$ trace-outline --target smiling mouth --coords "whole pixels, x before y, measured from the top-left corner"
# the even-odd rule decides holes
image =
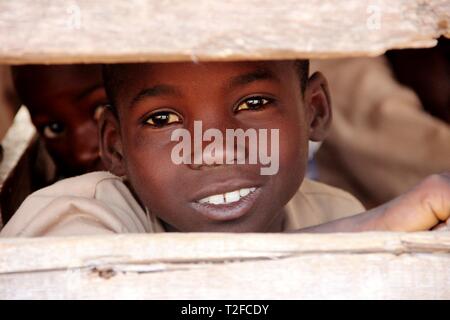
[[[199,200],[198,203],[203,204],[210,204],[215,205],[228,204],[232,203],[237,202],[244,198],[248,195],[254,192],[257,188],[256,187],[252,187],[250,188],[244,188],[226,193],[213,195]]]
[[[197,211],[209,219],[217,221],[228,221],[237,219],[247,214],[253,206],[261,192],[261,187],[255,187],[242,188],[228,192],[208,196],[191,203],[192,207]]]

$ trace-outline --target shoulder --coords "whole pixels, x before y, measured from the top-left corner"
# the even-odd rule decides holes
[[[343,202],[355,205],[360,208],[364,209],[363,205],[352,195],[348,192],[336,187],[331,186],[321,182],[313,181],[305,178],[300,188],[300,192],[309,198],[317,198],[322,200]]]
[[[149,232],[149,219],[120,178],[107,172],[94,172],[79,176],[62,180],[52,185],[38,191],[28,196],[1,232],[0,236],[39,236],[62,235],[72,235],[137,232]]]
[[[298,191],[286,206],[287,212],[287,224],[286,229],[290,230],[303,228],[324,223],[356,214],[365,211],[364,206],[356,198],[346,191],[318,182],[307,179],[305,179]]]
[[[121,183],[122,179],[106,171],[97,171],[61,180],[51,185],[36,191],[28,197],[50,196],[55,197],[67,195],[94,198],[96,190],[99,185],[117,182]]]

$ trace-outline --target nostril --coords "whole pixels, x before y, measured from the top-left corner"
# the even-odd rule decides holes
[[[246,158],[245,149],[242,153],[238,150],[229,150],[221,148],[210,148],[206,147],[201,151],[194,151],[194,154],[192,156],[193,163],[188,163],[191,168],[194,169],[210,168],[222,166],[226,165],[241,164],[245,163]]]
[[[200,164],[189,164],[189,166],[191,169],[198,170],[206,169],[210,168],[219,167],[227,165],[228,164],[222,163],[212,163],[210,164],[204,163]]]

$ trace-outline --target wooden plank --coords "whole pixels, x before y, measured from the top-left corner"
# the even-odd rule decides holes
[[[0,230],[27,195],[31,193],[33,184],[32,180],[34,165],[32,160],[36,152],[37,134],[31,122],[30,116],[26,108],[22,107],[15,116],[13,124],[8,130],[1,144],[3,151],[3,157],[0,162]]]
[[[435,45],[435,39],[441,35],[450,36],[450,0],[311,0],[307,1],[235,0],[221,1],[199,0],[86,0],[71,1],[45,0],[24,0],[18,1],[0,0],[0,63],[20,64],[29,63],[61,63],[163,61],[311,58],[333,58],[347,56],[378,55],[391,48],[429,47]]]
[[[12,125],[8,130],[4,138],[0,143],[3,155],[0,161],[0,229],[3,227],[18,208],[24,199],[33,191],[47,185],[54,178],[55,172],[55,167],[43,144],[39,139],[36,131],[33,125],[28,110],[23,105],[19,110],[15,117]]]
[[[27,239],[0,239],[0,299],[35,298],[90,298],[203,299],[296,299],[319,298],[397,298],[450,299],[450,232],[445,232],[416,233],[308,234],[183,234],[125,235],[81,237]]]

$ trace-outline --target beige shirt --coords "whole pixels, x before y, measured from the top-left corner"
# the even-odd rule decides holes
[[[107,172],[94,172],[76,177],[62,180],[50,186],[35,192],[28,197],[0,233],[1,237],[26,237],[83,235],[124,233],[153,233],[165,231],[160,222],[155,216],[146,213],[138,203],[124,183],[122,179]],[[364,211],[363,207],[353,196],[339,189],[305,179],[300,189],[286,206],[285,231],[298,229],[338,219]]]

